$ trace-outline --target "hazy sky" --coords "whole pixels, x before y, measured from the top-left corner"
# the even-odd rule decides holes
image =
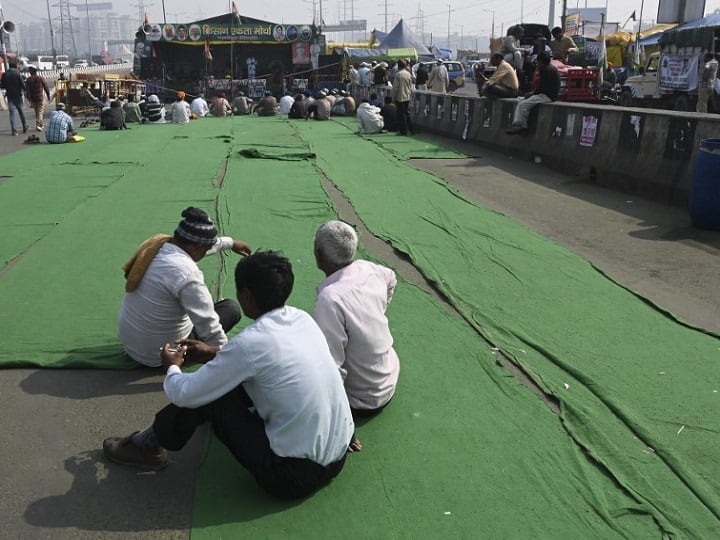
[[[447,35],[449,18],[450,32],[466,35],[490,35],[494,10],[496,36],[502,27],[506,28],[522,19],[526,22],[548,22],[549,0],[450,0],[446,1],[410,0],[322,0],[257,0],[251,1],[235,0],[241,14],[274,22],[307,23],[313,20],[313,5],[317,14],[320,4],[326,25],[347,19],[367,19],[369,31],[374,28],[384,30],[386,10],[389,29],[402,17],[414,31],[422,27],[417,23],[421,20],[425,34]],[[217,15],[228,12],[229,0],[164,0],[165,12],[168,22],[184,22]],[[608,7],[608,21],[624,23],[634,9],[640,14],[641,0],[590,0],[586,1],[568,0],[568,12],[574,7]],[[7,20],[26,22],[47,16],[47,0],[0,0]],[[152,22],[162,22],[163,0],[87,0],[92,1],[112,1],[115,12],[137,15],[140,11],[138,4],[143,3]],[[648,21],[656,19],[658,0],[645,0],[642,20]],[[720,8],[720,0],[706,0],[706,14]],[[556,24],[558,24],[563,1],[555,1]],[[57,7],[50,7],[54,17],[58,16]],[[70,0],[74,4],[84,5],[83,0]],[[59,0],[49,0],[51,6]]]

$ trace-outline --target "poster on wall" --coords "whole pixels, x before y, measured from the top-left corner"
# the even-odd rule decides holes
[[[621,121],[621,125],[618,140],[618,152],[637,154],[639,152],[644,124],[644,118],[641,114],[625,113]]]
[[[451,97],[451,121],[456,122],[458,117],[459,107],[459,98],[455,96]]]
[[[462,140],[467,140],[468,135],[470,126],[472,124],[473,112],[473,107],[470,106],[470,100],[464,100],[464,107],[465,125],[462,134]]]
[[[687,91],[696,89],[698,84],[698,56],[663,54],[660,60],[660,86],[663,88],[681,90]]]
[[[311,59],[310,54],[309,45],[304,42],[293,42],[292,45],[292,63],[295,65],[305,65],[310,64]]]
[[[490,128],[492,124],[492,115],[493,101],[489,100],[484,100],[483,108],[482,127],[485,128]]]
[[[664,157],[668,159],[686,161],[690,158],[693,148],[693,143],[695,135],[696,121],[685,118],[671,118],[668,128]]]
[[[569,113],[567,117],[567,120],[565,133],[566,137],[572,137],[574,133],[576,118],[576,114],[574,113]]]
[[[564,131],[566,122],[565,113],[564,109],[554,108],[553,113],[552,124],[550,134],[550,138],[562,138]]]
[[[593,147],[597,139],[600,117],[594,114],[584,114],[582,118],[582,124],[579,145],[586,147]]]
[[[502,129],[508,129],[512,126],[515,108],[515,103],[511,102],[505,102],[505,100],[502,104],[502,120],[501,125]]]

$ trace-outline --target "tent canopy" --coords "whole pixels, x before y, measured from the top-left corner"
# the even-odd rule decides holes
[[[382,40],[380,37],[381,33],[376,31],[375,35],[380,41],[379,47],[385,49],[393,49],[414,48],[418,55],[431,54],[430,50],[425,46],[421,38],[415,35],[402,18],[391,31]]]
[[[715,29],[720,28],[720,13],[713,13],[705,17],[680,25],[673,29],[666,31],[660,36],[660,45],[692,46],[710,47]]]
[[[386,49],[378,48],[374,49],[360,48],[344,48],[343,54],[348,57],[351,63],[358,61],[391,61],[408,58],[417,61],[418,55],[414,48],[400,48]]]

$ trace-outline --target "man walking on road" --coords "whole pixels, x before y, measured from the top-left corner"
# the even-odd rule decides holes
[[[18,71],[16,63],[10,63],[8,71],[4,73],[0,79],[0,88],[5,89],[9,110],[9,116],[12,135],[14,136],[18,135],[15,123],[15,112],[18,112],[23,128],[23,133],[26,133],[28,129],[23,110],[23,95],[26,89],[24,80]]]
[[[29,68],[30,76],[26,82],[27,98],[35,112],[36,118],[36,131],[43,131],[44,123],[43,124],[44,106],[45,102],[44,99],[46,96],[49,103],[50,99],[50,94],[49,89],[45,81],[41,76],[37,74],[37,70],[34,66]]]

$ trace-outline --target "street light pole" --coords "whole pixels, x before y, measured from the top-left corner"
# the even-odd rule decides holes
[[[449,3],[448,6],[448,14],[447,35],[447,47],[449,51],[450,49],[450,27],[451,7]]]
[[[55,48],[54,31],[54,27],[53,29],[51,14],[49,0],[46,0],[48,19],[49,26],[50,28],[51,50],[53,58],[53,69],[57,68],[57,53]]]
[[[88,59],[89,65],[92,65],[92,58],[91,35],[90,26],[89,11],[88,0],[85,0],[86,14],[87,21],[88,43]]]
[[[487,10],[483,9],[482,11],[486,12],[487,13],[491,13],[492,15],[491,37],[491,39],[494,39],[495,21],[495,11],[493,10]]]

